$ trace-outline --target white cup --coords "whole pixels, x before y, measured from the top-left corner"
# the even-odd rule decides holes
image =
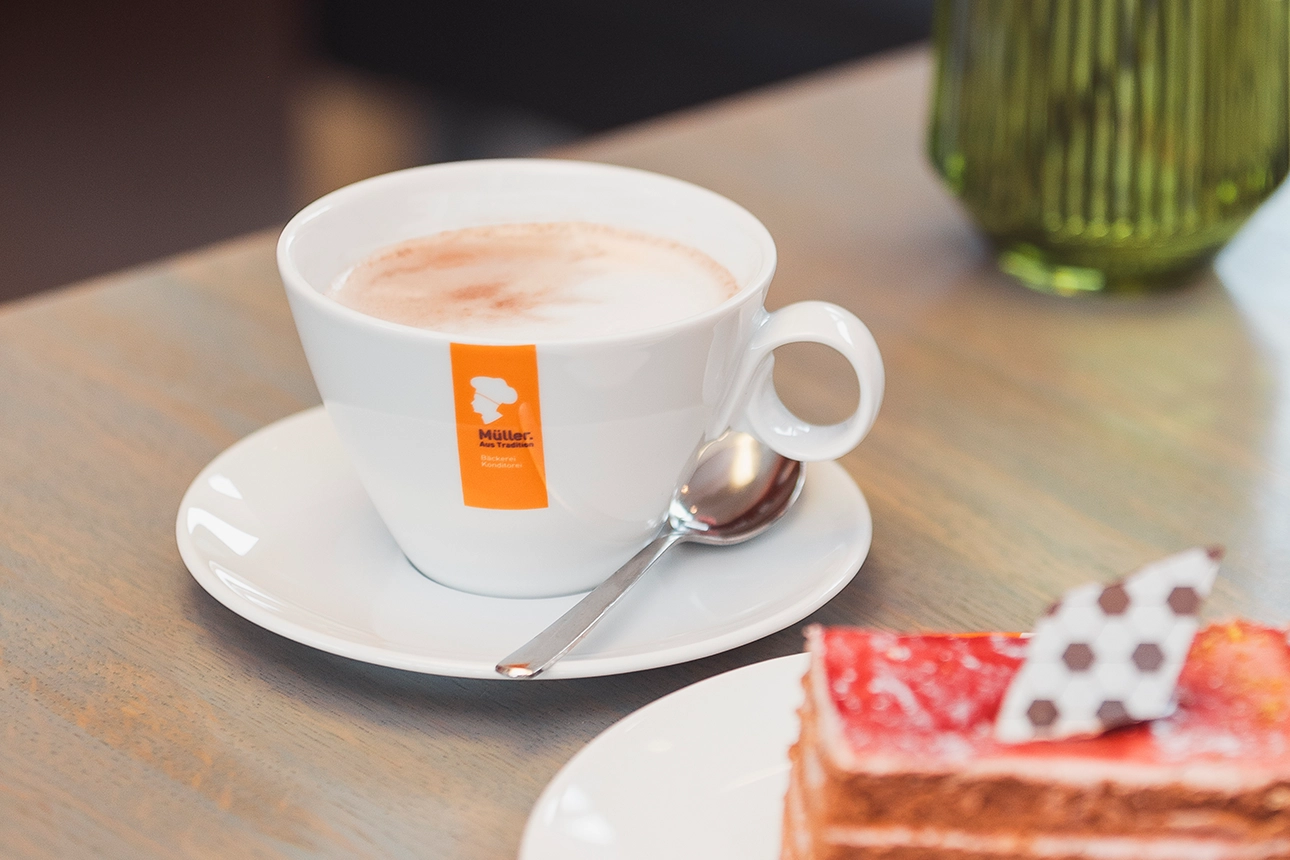
[[[464,591],[507,597],[553,596],[586,590],[604,579],[658,533],[675,486],[685,478],[697,448],[732,425],[748,430],[778,452],[798,460],[834,459],[850,451],[871,429],[882,398],[884,376],[880,354],[867,328],[851,312],[824,302],[801,302],[767,314],[762,304],[777,262],[774,244],[765,227],[747,211],[720,195],[677,179],[633,169],[581,162],[518,159],[453,163],[410,169],[365,180],[327,195],[295,215],[280,236],[277,259],[304,350],[327,411],[377,511],[411,563],[429,578]],[[735,275],[739,292],[712,310],[670,324],[611,336],[541,341],[514,353],[480,338],[414,328],[362,314],[323,295],[354,264],[389,244],[441,231],[489,223],[593,221],[663,236],[705,252]],[[860,401],[855,413],[837,425],[806,424],[785,408],[773,389],[771,352],[778,346],[800,340],[828,345],[847,358],[859,379]],[[537,378],[527,422],[495,435],[478,428],[461,375],[496,354],[503,361],[528,361]],[[528,482],[517,506],[507,501],[509,475]]]

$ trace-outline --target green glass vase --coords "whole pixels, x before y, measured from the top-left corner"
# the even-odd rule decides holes
[[[933,165],[996,247],[1000,267],[1033,288],[1064,294],[1140,290],[1181,281],[1190,270],[1206,263],[1285,177],[1290,157],[1290,4],[1281,0],[937,0],[934,35],[937,63],[929,142]]]

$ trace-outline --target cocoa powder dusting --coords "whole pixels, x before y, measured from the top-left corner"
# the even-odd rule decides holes
[[[376,252],[351,269],[328,294],[338,302],[369,315],[399,323],[445,332],[516,331],[589,336],[656,325],[712,308],[738,292],[734,276],[717,262],[693,248],[659,237],[605,225],[577,222],[491,225],[454,230],[409,240]]]

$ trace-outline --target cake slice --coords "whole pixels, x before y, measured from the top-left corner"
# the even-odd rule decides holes
[[[792,770],[786,806],[782,857],[788,860],[1001,860],[1008,857],[1065,860],[1256,860],[1290,857],[1290,652],[1286,632],[1242,621],[1204,627],[1195,637],[1177,685],[1177,709],[1169,716],[1091,737],[1006,745],[995,739],[994,722],[1006,690],[1025,657],[1025,640],[1007,635],[901,635],[857,629],[812,627],[807,631],[810,659],[800,738],[790,751]]]

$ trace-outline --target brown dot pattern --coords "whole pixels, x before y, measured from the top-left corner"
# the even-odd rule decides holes
[[[1063,661],[1068,668],[1076,672],[1086,671],[1093,663],[1095,658],[1092,650],[1087,644],[1079,643],[1073,643],[1067,647],[1063,655]]]
[[[996,721],[996,736],[1007,742],[1094,735],[1118,727],[1167,715],[1172,707],[1173,688],[1199,623],[1198,613],[1217,572],[1217,559],[1212,551],[1197,548],[1150,564],[1123,580],[1103,586],[1089,585],[1071,590],[1051,606],[1035,625],[1026,662],[1014,677]]]
[[[1104,701],[1098,708],[1097,717],[1106,728],[1111,729],[1130,724],[1135,721],[1130,717],[1123,703],[1116,700]]]
[[[1058,710],[1053,702],[1046,700],[1035,700],[1026,712],[1032,724],[1038,727],[1046,727],[1052,724],[1058,718]]]
[[[1160,646],[1153,643],[1144,643],[1137,646],[1133,653],[1132,658],[1134,664],[1139,670],[1149,673],[1156,672],[1164,662],[1164,654]]]
[[[1104,589],[1098,600],[1098,604],[1107,615],[1121,615],[1126,611],[1132,601],[1122,584],[1114,584]]]
[[[1194,588],[1187,586],[1173,588],[1167,601],[1171,609],[1178,615],[1194,615],[1198,613],[1202,600]]]

